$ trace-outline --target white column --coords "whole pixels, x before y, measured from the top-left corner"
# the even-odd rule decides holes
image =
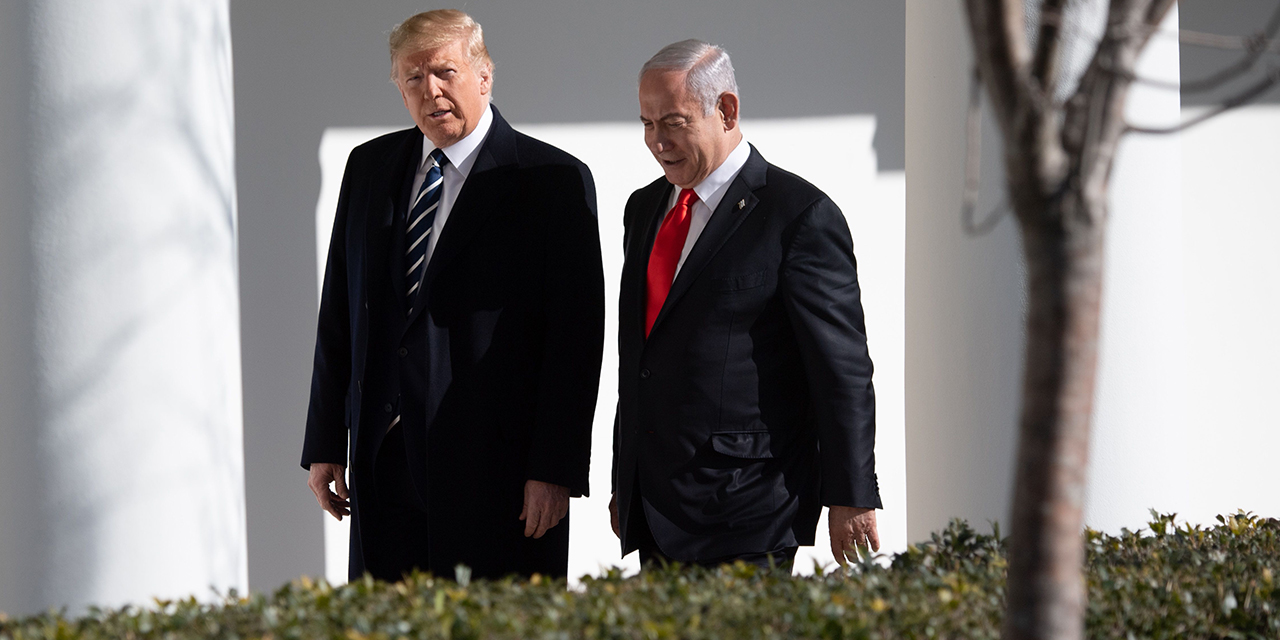
[[[1121,142],[1112,179],[1101,323],[1100,350],[1085,515],[1088,526],[1111,532],[1145,526],[1150,508],[1185,515],[1199,504],[1200,479],[1212,471],[1195,457],[1207,435],[1202,425],[1193,426],[1188,418],[1188,343],[1196,338],[1187,333],[1183,246],[1181,142],[1177,136],[1130,135]],[[1181,115],[1179,91],[1140,83],[1133,86],[1127,102],[1126,117],[1133,124],[1156,126],[1176,123]],[[1157,33],[1138,61],[1137,76],[1177,85],[1180,76],[1178,39]],[[1176,35],[1178,19],[1176,6],[1160,29]]]
[[[33,0],[4,10],[22,19],[26,39],[21,51],[4,51],[26,71],[25,108],[13,123],[7,110],[2,128],[26,131],[25,147],[5,151],[5,220],[5,245],[17,243],[26,255],[16,265],[27,273],[4,275],[5,334],[10,312],[31,339],[22,357],[0,361],[0,381],[22,380],[33,392],[20,406],[0,405],[4,443],[31,454],[24,467],[0,466],[1,495],[20,491],[27,498],[4,511],[2,534],[19,521],[23,528],[0,542],[0,585],[17,588],[1,592],[0,608],[19,614],[51,606],[116,605],[159,597],[210,596],[209,587],[246,589],[245,536],[230,38],[227,0]],[[28,301],[17,313],[9,310],[13,299]],[[23,232],[19,240],[7,235],[10,226]]]
[[[906,459],[909,540],[924,540],[954,517],[965,518],[979,530],[988,531],[990,521],[1007,522],[1013,476],[1023,350],[1023,310],[1025,291],[1020,244],[1015,219],[1006,214],[987,236],[966,235],[961,222],[961,201],[964,176],[966,118],[972,53],[959,2],[906,0],[906,339]],[[988,116],[984,124],[980,218],[999,208],[1004,196],[999,130]]]

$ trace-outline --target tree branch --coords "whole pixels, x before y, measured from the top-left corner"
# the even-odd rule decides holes
[[[1168,127],[1150,127],[1126,126],[1126,132],[1149,134],[1168,134],[1180,132],[1210,119],[1230,110],[1248,103],[1266,92],[1280,82],[1280,67],[1271,69],[1265,78],[1242,91],[1202,114],[1176,125]]]
[[[1018,104],[1024,102],[1026,86],[1025,75],[1029,57],[1028,48],[1022,24],[1022,6],[1020,0],[965,0],[970,30],[975,47],[975,60],[992,100],[993,108],[1001,115],[1000,120],[1007,121],[1004,115],[1012,116]]]
[[[1182,83],[1182,91],[1186,93],[1197,93],[1210,91],[1250,71],[1262,55],[1268,51],[1268,45],[1275,37],[1280,28],[1280,3],[1278,3],[1275,11],[1262,31],[1250,38],[1246,39],[1246,53],[1241,59],[1229,66],[1205,78]]]
[[[1046,95],[1053,95],[1057,80],[1059,51],[1061,42],[1063,11],[1066,0],[1043,0],[1039,17],[1040,23],[1035,52],[1031,66],[1031,74],[1039,83]]]
[[[1124,103],[1128,88],[1132,82],[1138,56],[1154,29],[1146,20],[1152,18],[1153,0],[1111,0],[1108,11],[1107,26],[1090,63],[1081,79],[1077,91],[1065,104],[1063,135],[1063,145],[1075,164],[1071,173],[1082,183],[1081,192],[1088,200],[1105,200],[1106,186],[1118,142],[1125,129],[1123,118]],[[1098,205],[1085,210],[1104,211],[1106,206]]]
[[[1176,3],[1176,0],[1154,0],[1149,7],[1146,16],[1146,23],[1154,28],[1158,28],[1163,22],[1168,13]]]
[[[1044,210],[1036,204],[1059,189],[1068,167],[1061,145],[1060,128],[1056,105],[1052,102],[1052,89],[1044,86],[1031,74],[1031,55],[1025,32],[1022,0],[965,0],[976,60],[1003,134],[1005,166],[1009,184],[1019,188],[1009,196],[1020,204],[1013,208],[1021,214],[1036,215]]]
[[[1181,30],[1176,34],[1181,44],[1211,48],[1230,50],[1251,50],[1255,47],[1265,53],[1280,53],[1280,44],[1271,38],[1260,39],[1255,37],[1216,34],[1191,30]]]

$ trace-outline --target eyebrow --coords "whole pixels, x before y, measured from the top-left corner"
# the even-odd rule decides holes
[[[652,119],[653,121],[666,120],[673,117],[685,119],[688,119],[689,116],[686,114],[678,112],[669,112],[659,116],[656,118]],[[641,121],[646,119],[644,115],[639,115]]]

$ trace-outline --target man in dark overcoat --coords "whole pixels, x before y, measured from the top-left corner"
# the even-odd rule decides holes
[[[322,294],[302,464],[321,507],[336,517],[353,516],[349,575],[396,580],[413,568],[453,577],[456,564],[468,565],[476,578],[511,574],[564,576],[567,570],[569,497],[587,495],[590,438],[603,349],[603,280],[593,180],[587,167],[569,154],[513,130],[490,103],[493,67],[478,24],[461,11],[441,10],[416,15],[396,27],[390,37],[392,77],[417,127],[382,136],[357,147],[348,159],[334,224]]]

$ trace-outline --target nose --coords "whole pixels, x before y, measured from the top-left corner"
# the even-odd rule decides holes
[[[424,92],[427,97],[432,99],[440,97],[442,95],[441,88],[441,84],[438,78],[432,74],[428,74],[426,77],[426,81],[424,84]]]
[[[660,153],[664,151],[669,150],[671,146],[668,139],[659,133],[656,132],[650,135],[650,145],[654,153]]]

